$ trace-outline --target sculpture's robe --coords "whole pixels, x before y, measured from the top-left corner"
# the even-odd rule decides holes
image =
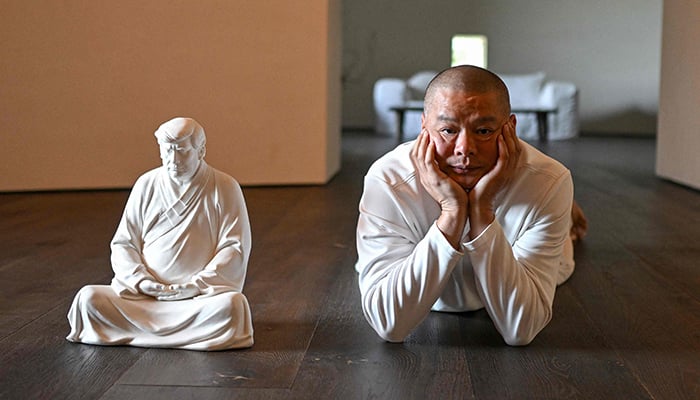
[[[178,348],[197,350],[216,350],[249,347],[253,345],[253,330],[250,310],[246,297],[242,294],[251,244],[250,226],[243,194],[237,182],[231,177],[209,166],[202,160],[196,176],[181,194],[163,166],[148,172],[138,179],[133,188],[111,245],[111,261],[115,276],[110,285],[91,285],[83,287],[76,295],[68,315],[71,331],[67,337],[69,341],[91,344]],[[144,278],[167,284],[195,283],[202,294],[190,299],[173,301],[160,301],[139,292],[137,286]]]

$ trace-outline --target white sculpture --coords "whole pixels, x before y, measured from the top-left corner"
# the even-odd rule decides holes
[[[71,331],[66,340],[90,344],[177,348],[195,350],[218,350],[249,347],[253,345],[253,329],[248,301],[242,292],[251,245],[251,232],[244,198],[239,185],[233,178],[207,165],[204,160],[206,140],[204,130],[195,120],[188,118],[175,118],[161,125],[155,133],[159,146],[163,165],[142,175],[135,183],[111,245],[111,262],[115,275],[110,285],[87,285],[78,292],[68,314]]]

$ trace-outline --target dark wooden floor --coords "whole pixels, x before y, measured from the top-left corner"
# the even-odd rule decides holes
[[[255,241],[245,290],[253,311],[256,344],[252,349],[217,353],[78,345],[63,340],[68,331],[66,313],[73,295],[84,284],[110,282],[109,244],[128,194],[124,191],[0,194],[0,399],[227,399],[231,398],[396,399],[564,399],[700,399],[700,193],[654,177],[654,139],[585,137],[571,141],[551,143],[543,148],[573,169],[577,198],[589,217],[591,233],[577,249],[577,272],[556,294],[553,322],[526,348],[506,347],[485,313],[433,314],[403,344],[382,343],[362,318],[353,264],[355,259],[354,232],[363,175],[370,162],[391,147],[392,140],[359,133],[345,133],[343,170],[328,186],[245,188]]]

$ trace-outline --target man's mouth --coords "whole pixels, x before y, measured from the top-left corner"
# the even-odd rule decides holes
[[[451,169],[458,174],[468,174],[479,168],[472,166],[454,165],[450,167],[452,168]]]

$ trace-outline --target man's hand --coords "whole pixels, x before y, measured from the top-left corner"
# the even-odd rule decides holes
[[[431,141],[429,133],[424,129],[418,137],[411,151],[411,159],[419,175],[421,183],[431,197],[439,203],[442,211],[436,225],[454,248],[459,250],[459,244],[465,226],[468,213],[468,196],[464,189],[455,181],[441,171],[435,158],[435,144]]]
[[[574,243],[582,239],[586,235],[588,228],[588,222],[586,217],[582,210],[575,200],[573,201],[572,210],[572,224],[570,232],[570,238]]]
[[[515,132],[515,117],[511,116],[503,126],[501,134],[497,137],[498,153],[498,158],[493,168],[477,182],[473,189],[469,193],[469,211],[470,229],[469,236],[473,241],[495,218],[495,198],[508,184],[514,175],[522,149]]]
[[[199,288],[194,283],[166,285],[149,279],[143,279],[138,285],[138,290],[142,293],[155,298],[158,300],[178,300],[190,298],[200,294]]]

